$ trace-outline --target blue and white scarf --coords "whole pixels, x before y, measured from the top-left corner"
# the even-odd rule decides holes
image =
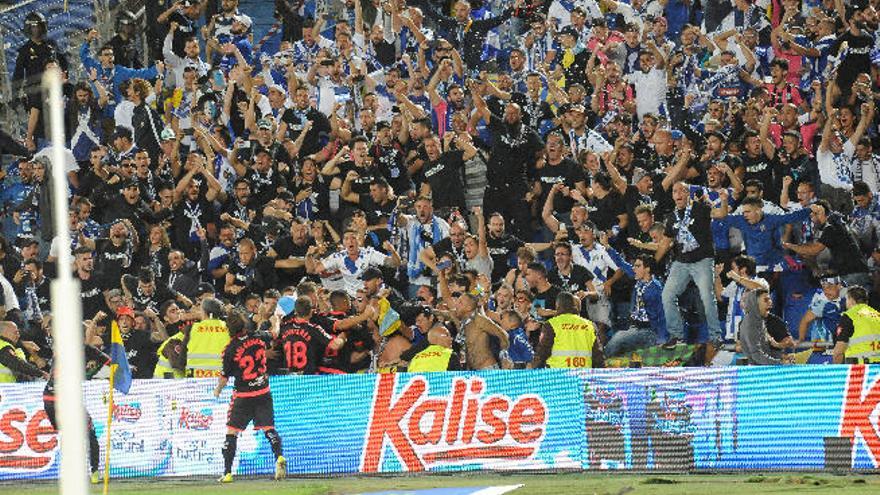
[[[692,205],[688,205],[685,209],[683,217],[679,217],[679,212],[675,209],[676,225],[678,228],[678,232],[675,240],[681,245],[681,253],[688,253],[694,251],[699,248],[699,244],[689,227],[693,222],[691,215]]]
[[[425,266],[419,259],[419,255],[424,247],[429,244],[421,237],[422,226],[419,222],[414,224],[409,233],[409,252],[407,268],[408,275],[411,280],[421,276]],[[441,238],[440,226],[436,217],[433,217],[431,222],[432,242],[438,242]]]

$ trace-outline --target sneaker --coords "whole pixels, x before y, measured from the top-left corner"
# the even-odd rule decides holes
[[[100,476],[98,471],[91,472],[90,479],[91,484],[96,485],[101,481]]]
[[[285,478],[287,474],[287,461],[283,456],[279,456],[276,461],[275,472],[274,480],[280,480]]]
[[[232,483],[233,481],[233,477],[231,473],[225,473],[218,481],[218,482],[223,483]]]

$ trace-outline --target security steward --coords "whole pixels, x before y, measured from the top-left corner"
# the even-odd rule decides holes
[[[10,321],[0,321],[0,383],[15,383],[17,376],[49,379],[49,374],[34,366],[27,361],[24,351],[17,346],[20,336],[19,330],[16,324]]]
[[[866,363],[880,363],[880,312],[868,305],[868,293],[863,287],[853,286],[846,291],[846,304],[847,310],[843,312],[836,331],[837,335],[836,342],[833,352],[833,362],[837,364],[852,361]]]
[[[448,329],[442,326],[436,326],[429,330],[427,338],[429,345],[423,350],[417,353],[410,361],[407,372],[427,372],[450,371],[459,369],[459,359],[452,349],[452,345],[453,341]]]
[[[224,317],[222,304],[215,298],[207,298],[202,301],[201,308],[203,319],[192,326],[188,337],[184,341],[186,349],[186,372],[187,376],[198,378],[203,377],[219,377],[222,370],[222,354],[230,339],[225,321],[220,319]]]
[[[185,378],[186,374],[185,366],[187,361],[180,359],[184,346],[184,342],[186,335],[182,332],[178,332],[164,341],[157,350],[158,361],[155,367],[154,378]]]
[[[590,321],[578,315],[580,304],[579,298],[568,292],[561,292],[556,299],[556,305],[557,315],[543,324],[541,338],[536,350],[534,359],[528,368],[598,368],[604,367],[604,356],[602,346],[596,335],[595,325]]]

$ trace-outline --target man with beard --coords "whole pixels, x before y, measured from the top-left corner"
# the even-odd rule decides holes
[[[549,273],[548,280],[549,283],[565,292],[569,292],[577,296],[581,300],[595,299],[599,297],[593,284],[594,275],[584,267],[573,263],[572,260],[572,245],[566,242],[559,242],[554,245],[554,269]]]
[[[267,289],[275,286],[277,278],[271,258],[257,255],[255,243],[250,239],[245,238],[238,242],[238,262],[231,265],[226,276],[224,291],[227,297],[239,303],[243,302],[248,293],[261,293]]]
[[[322,135],[331,133],[331,123],[325,115],[310,105],[308,86],[302,85],[295,90],[293,100],[293,107],[286,109],[280,118],[279,133],[293,140],[297,140],[301,132],[303,132],[307,121],[312,123],[308,129],[299,151],[300,156],[307,156],[320,151]]]
[[[173,250],[168,254],[169,273],[165,284],[169,290],[180,294],[187,298],[195,298],[199,283],[198,267],[196,263],[186,258],[183,252],[178,250]]]
[[[491,206],[511,220],[513,232],[520,237],[527,237],[529,229],[529,210],[525,198],[528,188],[526,177],[527,170],[533,167],[544,147],[543,143],[535,131],[523,124],[520,106],[515,103],[508,103],[505,108],[503,118],[491,113],[476,86],[472,86],[472,92],[477,112],[488,125],[495,137],[487,168],[487,176],[489,180],[483,203]]]
[[[420,197],[414,202],[415,215],[400,214],[397,220],[398,226],[405,229],[409,244],[408,248],[407,271],[409,281],[408,296],[415,297],[420,287],[424,285],[433,286],[432,273],[428,271],[426,266],[421,259],[421,254],[423,250],[449,235],[450,227],[445,220],[435,215],[431,198]]]
[[[351,192],[350,184],[357,176],[356,172],[351,171],[343,184],[340,197],[345,200],[356,204],[362,209],[366,216],[368,232],[380,236],[384,240],[388,238],[387,222],[388,218],[396,206],[396,197],[392,194],[389,184],[381,177],[374,177],[369,187],[369,193],[359,195]],[[378,244],[375,237],[372,244]]]
[[[495,212],[490,214],[487,229],[487,245],[489,255],[492,259],[493,268],[491,278],[493,285],[497,284],[504,278],[508,271],[511,255],[524,246],[529,246],[538,251],[546,249],[551,245],[548,243],[526,243],[521,239],[505,232],[505,220],[502,214]]]
[[[711,219],[725,217],[729,209],[725,191],[721,193],[723,198],[718,209],[702,201],[692,201],[688,185],[682,181],[673,185],[673,198],[676,209],[666,218],[666,238],[672,241],[672,263],[662,296],[668,331],[671,339],[680,340],[684,338],[683,322],[678,304],[678,298],[685,290],[690,280],[696,284],[706,316],[710,339],[705,362],[711,362],[715,352],[715,347],[721,340],[721,332],[714,289],[714,245],[711,232]]]
[[[509,338],[507,332],[488,318],[479,312],[479,299],[471,293],[462,293],[454,302],[453,315],[459,323],[459,328],[454,341],[454,346],[460,358],[461,369],[473,370],[511,368],[512,363],[507,356],[507,350],[509,346]],[[500,361],[495,357],[490,344],[490,336],[499,340],[500,354]]]
[[[109,238],[90,239],[81,234],[80,241],[83,246],[95,251],[100,282],[104,291],[120,287],[122,274],[126,272],[132,264],[134,253],[138,244],[137,236],[129,223],[123,220],[113,223],[109,230]]]
[[[464,162],[474,157],[477,151],[472,142],[458,137],[455,132],[447,132],[443,139],[445,151],[441,153],[440,138],[435,136],[427,138],[424,142],[427,159],[422,168],[424,179],[420,186],[419,196],[432,196],[434,207],[446,212],[456,210],[466,212],[465,190],[462,180],[462,171],[464,167]]]
[[[236,228],[235,237],[239,239],[244,236],[250,223],[256,216],[256,211],[252,206],[250,199],[251,190],[249,182],[244,178],[237,178],[233,185],[233,192],[232,196],[228,198],[221,209],[220,220],[222,222],[231,223]]]
[[[146,234],[146,223],[153,224],[160,223],[172,215],[172,211],[164,208],[156,212],[142,200],[137,180],[133,179],[128,179],[121,182],[120,190],[106,189],[104,197],[97,198],[96,205],[97,209],[104,209],[103,221],[109,223],[120,220],[129,221],[135,228],[139,234]]]
[[[94,259],[93,250],[84,246],[80,246],[74,250],[74,266],[75,276],[80,284],[80,294],[82,302],[82,313],[83,319],[90,319],[96,315],[104,306],[104,299],[100,282],[94,272]]]
[[[391,125],[385,121],[379,121],[376,126],[377,134],[375,142],[370,151],[372,157],[382,175],[397,195],[405,195],[414,188],[404,163],[405,154],[399,140],[392,134]]]
[[[540,133],[544,123],[550,121],[554,118],[554,114],[550,105],[542,96],[543,86],[543,82],[539,73],[535,72],[530,72],[526,77],[526,93],[520,93],[516,92],[511,95],[511,100],[520,105],[523,110],[523,119],[527,126]]]
[[[294,218],[291,223],[289,235],[276,240],[268,255],[275,259],[274,266],[278,274],[280,285],[285,286],[297,285],[306,274],[306,256],[310,247],[314,246],[314,242],[309,238],[309,225],[301,219]]]
[[[586,184],[581,167],[569,157],[565,155],[565,145],[563,135],[558,132],[552,132],[547,136],[544,157],[538,163],[538,168],[535,172],[536,182],[531,191],[538,197],[540,204],[544,204],[550,191],[555,185],[559,185],[561,190],[553,199],[553,211],[562,215],[566,215],[570,212],[576,198],[584,199],[587,192]]]
[[[213,238],[216,220],[213,203],[219,189],[219,185],[210,173],[204,167],[204,157],[196,153],[191,153],[187,163],[191,168],[178,184],[174,192],[175,203],[174,216],[172,223],[172,244],[185,252],[189,259],[198,259],[200,246],[199,231],[204,228]],[[203,179],[206,179],[207,186],[203,188]]]
[[[481,62],[483,47],[490,30],[499,26],[509,19],[516,9],[521,7],[523,0],[516,0],[513,5],[505,9],[500,16],[479,20],[475,20],[471,18],[472,5],[466,0],[458,0],[454,6],[454,17],[448,17],[439,13],[433,3],[420,0],[420,7],[427,17],[435,21],[440,29],[446,32],[448,37],[454,44],[455,48],[461,52],[463,60],[469,70],[474,70],[478,68]]]
[[[156,281],[152,270],[145,267],[137,277],[129,274],[123,275],[121,286],[127,298],[131,300],[136,311],[144,311],[148,308],[158,315],[160,307],[169,301],[175,301],[187,307],[191,306],[192,302],[185,295],[170,290],[167,285]]]

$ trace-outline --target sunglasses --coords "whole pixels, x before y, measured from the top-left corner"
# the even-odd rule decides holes
[[[463,293],[459,291],[454,291],[456,292],[452,292],[451,295],[454,298],[462,297]]]

